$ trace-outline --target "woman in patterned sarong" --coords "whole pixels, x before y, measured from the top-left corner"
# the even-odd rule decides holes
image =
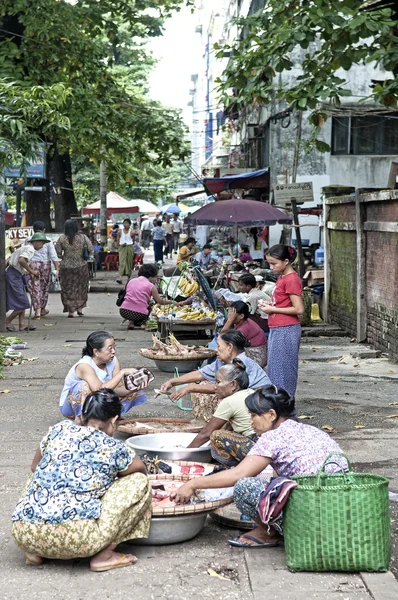
[[[118,397],[112,390],[102,389],[89,395],[84,403],[82,415],[84,425],[80,426],[68,421],[63,421],[50,428],[36,452],[32,465],[33,473],[14,511],[12,532],[15,542],[25,553],[27,565],[41,565],[45,558],[56,559],[69,559],[90,557],[90,569],[96,572],[129,566],[138,561],[134,555],[115,552],[117,545],[131,539],[148,537],[151,517],[152,500],[151,489],[144,464],[122,441],[113,439],[117,421],[121,413],[121,404]]]

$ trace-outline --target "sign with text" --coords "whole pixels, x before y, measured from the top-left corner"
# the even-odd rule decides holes
[[[297,203],[312,202],[314,199],[312,182],[295,182],[297,183],[285,184],[278,184],[273,187],[275,203],[277,205],[282,205],[291,204],[291,200],[296,200]]]
[[[4,172],[4,177],[11,178],[16,178],[25,177],[29,179],[45,179],[45,149],[43,148],[37,155],[34,161],[26,167],[26,174],[21,167],[14,166],[9,168],[6,168]]]
[[[29,238],[33,236],[34,232],[32,227],[22,227],[20,228],[11,228],[7,230],[6,229],[6,234],[11,240],[24,239]]]

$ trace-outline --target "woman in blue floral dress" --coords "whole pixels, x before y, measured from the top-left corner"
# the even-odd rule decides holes
[[[32,475],[12,515],[12,534],[18,546],[25,552],[27,565],[40,565],[44,558],[66,559],[91,557],[90,565],[91,571],[105,571],[115,568],[128,566],[136,562],[136,557],[115,552],[116,545],[130,539],[148,537],[152,506],[151,491],[144,464],[122,441],[112,439],[121,413],[121,403],[115,391],[104,388],[87,396],[82,411],[83,427],[69,421],[63,421],[50,428],[36,452],[32,465]]]

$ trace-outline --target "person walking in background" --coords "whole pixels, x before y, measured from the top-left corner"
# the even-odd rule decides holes
[[[179,218],[177,213],[173,214],[173,219],[171,223],[172,225],[173,237],[174,249],[174,253],[177,254],[179,248],[179,244],[180,234],[182,233],[183,225],[181,220]]]
[[[118,231],[115,247],[119,250],[119,279],[117,279],[117,283],[122,284],[124,274],[127,278],[127,282],[130,279],[134,264],[134,234],[131,228],[131,220],[127,218],[123,222],[123,228]]]
[[[256,227],[250,229],[248,238],[247,239],[247,243],[249,246],[249,252],[252,258],[252,260],[261,262],[264,261],[264,253],[268,246],[264,240],[260,236]]]
[[[162,227],[162,223],[159,219],[158,221],[154,221],[154,226],[152,234],[153,235],[154,257],[156,263],[163,263],[163,248],[167,243],[165,230]]]
[[[17,317],[19,318],[19,331],[35,330],[36,328],[32,326],[25,327],[25,309],[30,309],[30,303],[26,291],[26,276],[28,272],[33,277],[39,277],[39,271],[31,267],[30,263],[36,251],[40,250],[44,245],[50,242],[43,233],[38,232],[33,235],[29,242],[21,247],[12,254],[9,259],[9,265],[6,270],[5,274],[6,278],[6,311],[12,310],[13,311],[6,319],[6,331],[15,331],[16,329],[11,322]]]
[[[166,233],[166,246],[165,251],[166,257],[167,259],[167,255],[170,259],[172,258],[173,246],[173,225],[170,221],[170,219],[169,215],[165,215],[163,221],[162,226]]]
[[[269,333],[268,346],[268,376],[273,384],[286,390],[293,399],[296,392],[298,374],[298,357],[301,334],[301,329],[299,317],[304,313],[304,306],[302,298],[302,284],[299,276],[294,269],[292,265],[297,255],[296,250],[290,246],[278,244],[268,250],[266,257],[272,271],[279,276],[272,294],[271,303],[259,300],[258,305],[261,311],[268,314]]]
[[[152,233],[152,224],[149,219],[147,215],[143,215],[141,219],[141,226],[140,230],[141,234],[141,242],[143,246],[144,249],[148,249],[150,246],[151,239]]]
[[[53,243],[50,241],[44,245],[40,250],[36,250],[31,261],[30,266],[39,273],[39,277],[30,278],[28,282],[28,287],[31,297],[32,306],[35,314],[33,320],[40,320],[41,316],[46,316],[49,312],[46,307],[48,301],[49,289],[50,286],[52,263],[58,273],[60,260],[56,253]],[[45,234],[45,222],[38,221],[33,223],[33,229],[34,233],[40,232]],[[24,244],[28,243],[27,239]]]
[[[90,240],[83,233],[79,232],[77,222],[73,220],[66,220],[64,228],[65,233],[57,240],[55,247],[58,256],[61,260],[60,269],[61,300],[64,307],[63,312],[68,312],[68,318],[73,318],[76,311],[79,316],[83,316],[82,310],[86,306],[88,296],[89,274],[87,262],[83,256],[85,246],[89,254],[93,254],[93,247]]]

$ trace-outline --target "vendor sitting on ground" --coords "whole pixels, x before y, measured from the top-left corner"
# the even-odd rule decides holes
[[[211,440],[211,453],[214,460],[228,467],[236,466],[247,454],[258,438],[252,427],[249,412],[245,404],[245,398],[254,392],[248,388],[249,379],[247,375],[245,366],[240,359],[236,358],[231,363],[220,367],[215,376],[216,386],[216,394],[221,401],[209,423],[200,431],[187,448],[196,448]],[[232,431],[224,426],[230,426]]]
[[[155,264],[144,264],[139,269],[137,278],[130,279],[127,284],[125,296],[119,310],[121,317],[129,322],[127,329],[131,330],[138,326],[144,329],[149,316],[149,303],[152,297],[158,305],[169,305],[172,301],[161,297],[155,284],[156,284],[159,267]]]
[[[13,523],[12,534],[16,543],[25,553],[27,565],[41,565],[44,558],[69,560],[91,556],[90,567],[92,571],[99,572],[132,565],[138,560],[134,555],[115,553],[116,545],[131,539],[148,537],[151,519],[152,495],[144,464],[122,441],[113,439],[122,406],[116,393],[108,389],[101,389],[89,395],[84,404],[82,414],[82,427],[68,421],[63,421],[52,427],[42,441],[34,457],[31,468],[33,475],[15,509],[12,518]]]
[[[242,245],[241,244],[238,258],[241,263],[244,263],[253,261],[251,254],[250,256],[249,246],[247,245]]]
[[[259,299],[270,303],[272,294],[275,284],[270,282],[265,282],[262,289],[258,289],[256,279],[254,275],[248,273],[240,276],[238,283],[238,289],[240,294],[245,294],[245,302],[249,305],[250,313],[250,319],[256,322],[265,332],[269,332],[268,321],[268,315],[259,310],[258,303]]]
[[[236,467],[205,477],[196,478],[186,483],[170,495],[171,499],[178,503],[187,503],[196,489],[221,488],[234,486],[234,500],[237,507],[243,514],[253,519],[258,524],[255,529],[242,535],[230,543],[235,546],[246,547],[257,547],[276,546],[281,540],[281,517],[271,523],[270,527],[263,525],[259,517],[259,506],[262,500],[261,495],[266,487],[259,476],[268,465],[272,466],[279,476],[289,478],[299,475],[317,474],[328,455],[333,452],[341,452],[339,445],[326,433],[312,426],[301,423],[291,418],[294,413],[294,401],[285,390],[269,385],[247,396],[245,403],[250,413],[253,428],[260,437],[244,459]],[[336,472],[341,468],[335,464],[328,466],[328,472]],[[342,464],[344,468],[347,462],[343,460]]]
[[[198,253],[197,249],[195,246],[195,238],[189,236],[184,243],[180,248],[177,256],[176,263],[177,265],[181,262],[191,260],[189,259]]]
[[[59,402],[61,413],[67,417],[78,417],[79,422],[83,404],[88,394],[97,391],[106,385],[108,389],[115,391],[121,402],[121,413],[127,413],[132,407],[147,402],[145,394],[141,392],[132,392],[126,389],[123,379],[125,375],[133,374],[138,370],[133,368],[121,369],[120,364],[115,354],[115,341],[113,335],[106,331],[97,331],[89,334],[82,352],[82,358],[68,371]]]
[[[227,331],[231,329],[235,329],[240,331],[245,336],[248,341],[249,345],[245,350],[246,355],[255,361],[263,368],[267,365],[267,349],[265,333],[256,322],[250,319],[250,313],[248,303],[241,301],[232,302],[228,310],[228,317],[221,331]]]
[[[216,409],[220,402],[220,398],[215,395],[217,390],[215,375],[221,366],[232,363],[234,358],[239,358],[245,365],[249,380],[248,384],[250,388],[255,389],[271,383],[265,371],[254,361],[245,355],[245,349],[248,344],[247,339],[240,331],[230,330],[221,333],[217,340],[217,360],[199,369],[169,380],[162,384],[161,391],[167,391],[178,385],[186,384],[170,396],[172,401],[176,401],[188,394],[192,394],[193,408],[193,414],[195,418],[202,418],[207,422],[211,420]]]

